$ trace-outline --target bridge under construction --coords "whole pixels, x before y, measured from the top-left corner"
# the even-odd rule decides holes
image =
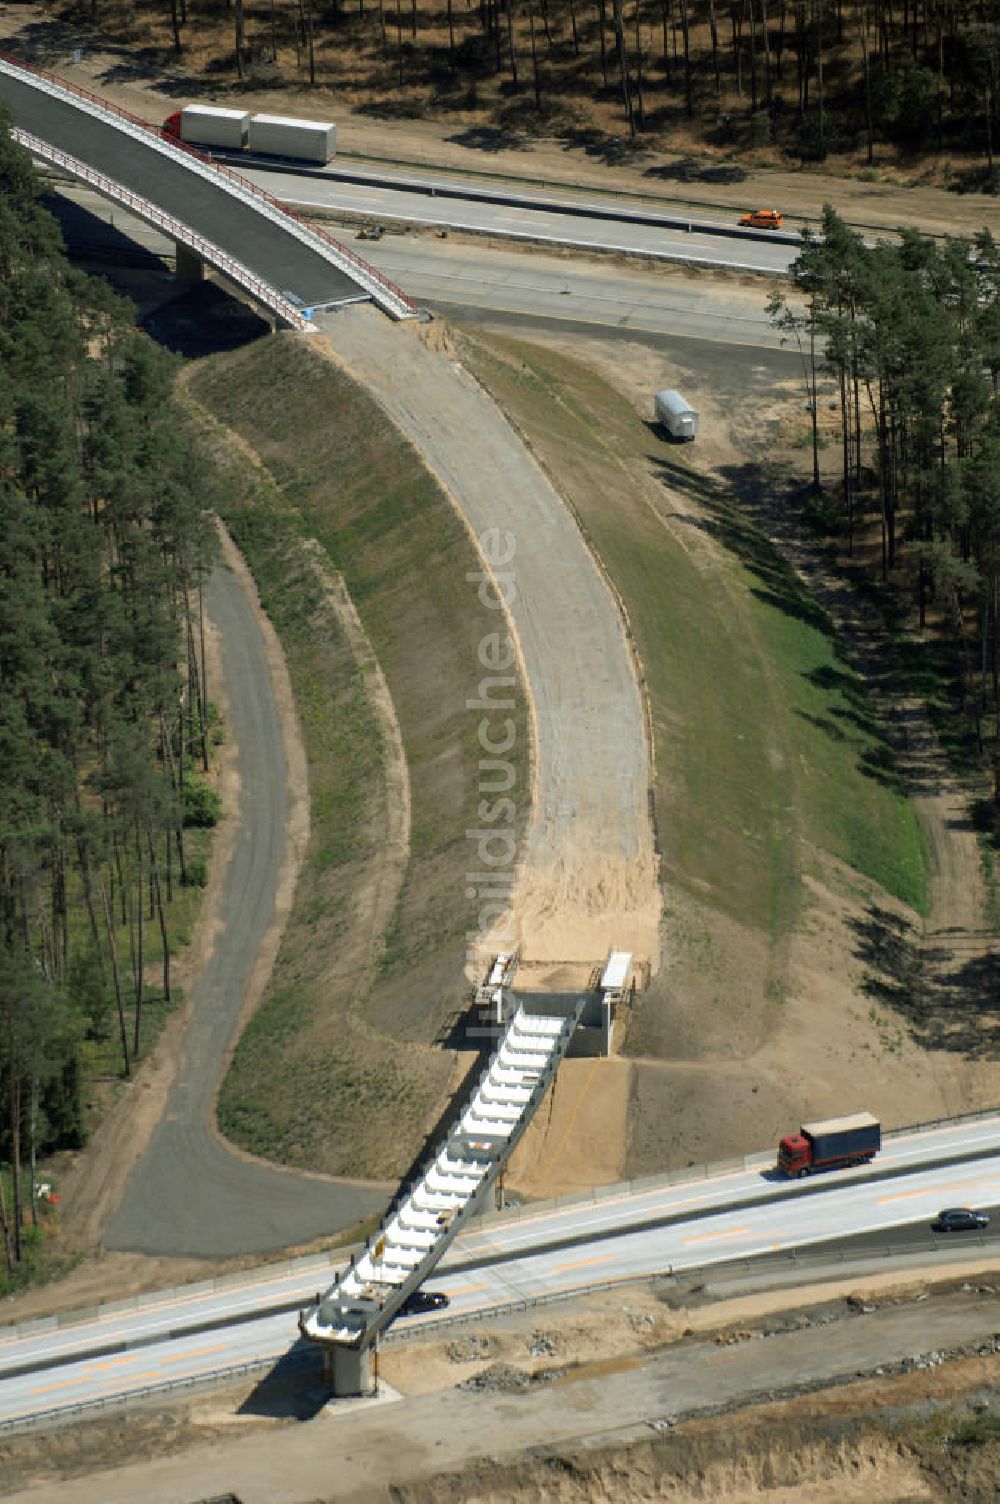
[[[370,1357],[379,1337],[409,1298],[430,1275],[457,1235],[485,1204],[487,1196],[553,1082],[566,1053],[608,1054],[615,1006],[622,997],[632,970],[628,953],[611,952],[596,985],[584,993],[514,995],[506,990],[516,968],[516,957],[497,957],[476,1001],[488,1001],[488,1016],[498,1041],[452,1125],[415,1175],[402,1184],[377,1229],[314,1305],[299,1314],[301,1336],[324,1347],[328,1381],[336,1395],[366,1394],[370,1380]]]

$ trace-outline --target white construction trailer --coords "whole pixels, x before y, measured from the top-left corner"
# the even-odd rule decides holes
[[[672,437],[680,439],[694,439],[698,431],[699,423],[698,414],[681,394],[675,390],[670,389],[657,393],[654,398],[656,419]]]

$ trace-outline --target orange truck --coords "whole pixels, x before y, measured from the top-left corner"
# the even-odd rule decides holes
[[[783,214],[775,209],[758,209],[744,214],[739,221],[741,226],[765,229],[780,229],[783,224]]]

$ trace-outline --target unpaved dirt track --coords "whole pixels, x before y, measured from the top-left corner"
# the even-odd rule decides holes
[[[520,858],[514,909],[524,956],[529,962],[598,962],[613,942],[656,964],[659,900],[648,801],[650,771],[641,699],[624,629],[614,601],[567,507],[502,413],[449,352],[443,329],[393,325],[364,305],[322,318],[334,353],[373,394],[417,448],[453,498],[477,538],[494,528],[513,536],[516,551],[509,566],[516,588],[511,614],[533,711],[535,743],[533,809]],[[469,698],[487,672],[477,660],[477,644],[469,643]],[[502,711],[491,722],[494,737],[502,725]],[[470,840],[470,871],[479,864]]]
[[[215,1094],[227,1051],[242,1008],[246,987],[274,914],[278,877],[285,845],[287,810],[283,740],[260,628],[243,588],[229,569],[217,568],[209,579],[204,597],[209,614],[221,633],[231,732],[238,746],[239,826],[224,881],[215,946],[194,994],[185,1045],[186,1057],[163,1116],[107,1227],[103,1242],[110,1249],[210,1257],[276,1250],[348,1227],[383,1205],[383,1191],[277,1169],[237,1155],[213,1132]]]

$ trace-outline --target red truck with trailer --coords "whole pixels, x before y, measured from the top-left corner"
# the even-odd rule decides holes
[[[789,1177],[805,1177],[813,1172],[870,1163],[881,1147],[881,1127],[878,1119],[869,1112],[860,1112],[853,1115],[802,1125],[799,1132],[782,1138],[778,1147],[777,1168]]]

